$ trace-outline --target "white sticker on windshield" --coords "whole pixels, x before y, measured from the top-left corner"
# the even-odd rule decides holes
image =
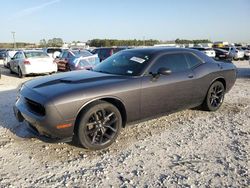
[[[133,57],[129,59],[138,63],[142,63],[145,62],[145,59],[144,59],[137,57]]]

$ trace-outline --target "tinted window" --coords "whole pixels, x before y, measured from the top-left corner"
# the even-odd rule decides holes
[[[67,58],[68,52],[67,53],[66,51],[62,53],[62,58]]]
[[[160,67],[161,69],[162,67],[170,69],[173,72],[182,72],[188,70],[189,68],[186,58],[184,55],[185,54],[166,54],[168,55],[164,55],[158,59],[156,63],[152,66],[150,72],[155,73],[157,73]]]
[[[74,58],[74,56],[69,52],[67,57],[70,58]]]
[[[47,49],[47,53],[61,52],[63,50],[59,49],[61,48],[55,49],[51,48],[53,49]]]
[[[79,51],[81,50],[79,50],[77,51],[72,51],[73,54],[77,57],[84,57],[91,56],[94,55],[89,52],[90,51],[84,50]]]
[[[95,49],[90,53],[95,54],[97,54],[101,51],[99,49]]]
[[[102,57],[108,57],[113,54],[113,50],[111,49],[102,49],[100,53]]]
[[[17,59],[18,57],[18,53],[19,55],[18,51],[13,57],[13,59]]]
[[[25,53],[25,57],[28,58],[32,58],[37,57],[41,58],[42,57],[48,57],[48,55],[42,51],[25,51],[27,52],[23,52]],[[21,52],[21,56],[22,58],[22,54]]]
[[[187,53],[187,54],[184,55],[186,56],[188,61],[189,67],[190,68],[194,67],[202,63],[202,61],[194,55],[192,54]]]

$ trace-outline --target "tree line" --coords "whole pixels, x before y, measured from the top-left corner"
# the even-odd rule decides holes
[[[138,39],[131,40],[127,40],[109,39],[95,39],[88,41],[89,46],[98,47],[103,47],[120,46],[152,46],[155,44],[157,44],[160,42],[157,40],[152,39],[146,40],[136,40]]]
[[[37,47],[36,44],[32,43],[21,42],[17,42],[16,44],[16,48],[33,48]],[[5,49],[9,49],[14,48],[14,43],[0,43],[0,50],[1,48]]]
[[[39,43],[39,47],[43,48],[48,47],[62,47],[64,42],[63,43],[63,39],[59,38],[52,38],[54,39],[50,39],[46,41],[46,39],[41,39]]]
[[[190,40],[177,38],[175,41],[161,41],[153,39],[143,40],[136,40],[138,39],[128,40],[108,39],[93,39],[88,41],[87,44],[92,47],[101,47],[122,46],[152,46],[156,44],[176,43],[177,44],[192,44],[207,43],[211,43],[211,41],[207,39]],[[17,48],[34,48],[41,47],[39,48],[52,47],[62,47],[64,43],[62,38],[52,38],[52,39],[45,40],[47,39],[41,39],[38,45],[33,43],[17,42],[16,44]],[[13,48],[15,44],[11,43],[0,43],[0,48]]]
[[[194,44],[209,43],[213,43],[211,41],[207,39],[203,39],[193,40],[181,39],[177,38],[175,41],[176,44]]]

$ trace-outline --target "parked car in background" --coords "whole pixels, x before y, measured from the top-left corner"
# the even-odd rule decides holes
[[[204,47],[193,47],[190,49],[193,49],[198,50],[202,52],[208,56],[212,58],[215,58],[216,55],[214,50],[212,48]]]
[[[244,58],[245,60],[249,60],[250,58],[250,46],[249,48],[247,47],[241,47],[241,48],[244,52]]]
[[[233,56],[227,51],[223,49],[219,48],[214,48],[213,51],[214,49],[216,56],[215,54],[215,59],[224,60],[230,60],[230,62],[233,58]]]
[[[215,111],[220,108],[224,100],[224,96],[234,85],[236,78],[236,68],[233,63],[226,63],[213,60],[200,51],[181,48],[147,48],[141,49],[125,50],[118,53],[105,60],[90,71],[85,70],[83,71],[69,72],[42,78],[32,80],[27,82],[20,88],[17,100],[14,107],[14,111],[18,121],[27,121],[36,134],[40,139],[63,140],[71,141],[74,136],[80,145],[90,150],[104,149],[113,143],[118,136],[120,131],[127,123],[155,117],[160,115],[194,107],[199,106],[208,111]]]
[[[43,51],[48,54],[48,55],[54,59],[60,55],[62,51],[62,49],[60,48],[55,48],[51,47],[49,48],[44,48]]]
[[[79,70],[86,69],[90,69],[97,65],[100,61],[97,55],[93,54],[86,50],[63,50],[59,57],[54,60],[54,61],[58,66],[58,70],[65,71]]]
[[[229,52],[230,56],[232,56],[234,60],[237,60],[244,59],[244,52],[245,51],[241,50],[235,48],[237,47],[231,46],[227,47],[220,48],[223,49]]]
[[[3,59],[3,63],[4,67],[9,68],[9,62],[11,61],[11,57],[12,59],[13,57],[16,53],[18,51],[12,50],[7,50],[5,53],[5,58]]]
[[[4,60],[6,56],[6,50],[0,50],[0,60]]]
[[[57,72],[57,67],[56,63],[54,63],[52,58],[47,54],[41,50],[23,50],[16,52],[16,53],[9,63],[10,67],[9,66],[11,74],[12,73],[17,73],[20,78],[22,78],[30,74],[36,74],[53,73]]]
[[[129,49],[125,47],[103,47],[101,48],[97,48],[92,51],[93,54],[98,54],[98,56],[100,60],[100,62],[104,60],[114,54],[122,50]]]

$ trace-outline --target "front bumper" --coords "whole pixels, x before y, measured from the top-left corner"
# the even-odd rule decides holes
[[[44,116],[36,113],[30,109],[25,98],[26,98],[27,95],[31,100],[38,101],[34,99],[37,94],[31,90],[26,87],[22,90],[22,91],[17,100],[13,108],[16,119],[20,122],[25,121],[29,124],[36,136],[40,139],[44,141],[49,141],[50,139],[53,143],[55,141],[66,140],[64,139],[69,140],[71,139],[73,135],[74,125],[74,121],[73,119],[69,120],[65,120],[58,112],[56,108],[52,105],[45,105],[46,113]],[[64,128],[58,128],[58,125],[63,125],[61,124],[65,124],[72,125]]]

